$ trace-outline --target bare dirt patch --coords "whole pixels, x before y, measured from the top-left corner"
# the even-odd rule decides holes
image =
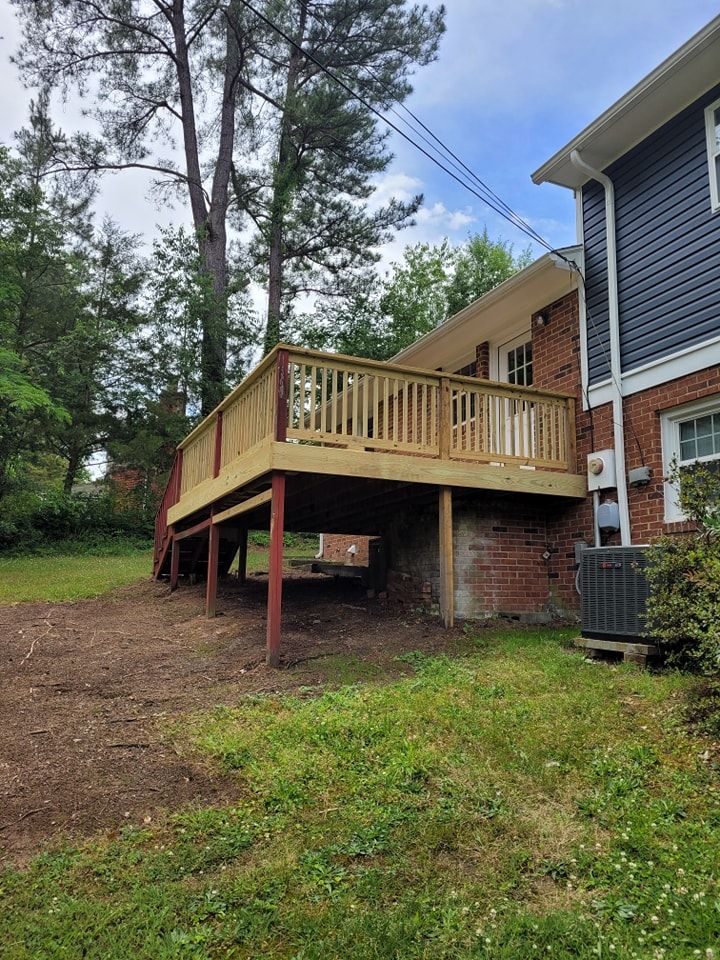
[[[405,672],[395,657],[407,650],[439,651],[460,643],[459,634],[448,635],[435,620],[402,610],[387,602],[366,599],[358,584],[296,574],[285,580],[282,670],[270,670],[264,663],[266,578],[254,577],[242,588],[232,579],[220,588],[218,608],[223,614],[212,621],[203,617],[203,586],[186,587],[171,596],[166,585],[143,582],[93,600],[62,604],[32,603],[0,608],[0,853],[10,861],[22,861],[49,841],[86,836],[98,830],[113,829],[163,810],[232,800],[233,783],[192,759],[177,754],[164,731],[168,719],[216,704],[232,704],[247,693],[284,691],[346,679],[356,665],[374,667],[384,676]]]

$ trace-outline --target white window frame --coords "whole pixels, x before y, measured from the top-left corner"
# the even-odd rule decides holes
[[[716,144],[714,113],[720,109],[720,98],[707,107],[705,112],[706,137],[711,200],[711,207],[713,212],[720,212],[720,175],[718,171],[716,160],[720,155],[720,146]]]
[[[709,414],[720,414],[720,394],[703,400],[661,413],[661,434],[664,478],[668,476],[672,460],[680,455],[680,424],[684,421],[694,419]],[[687,519],[678,506],[678,487],[666,479],[664,484],[665,504],[665,523],[680,522]],[[720,455],[712,454],[691,462],[712,462],[720,459]]]
[[[520,346],[524,346],[528,344],[532,344],[532,331],[526,331],[511,339],[497,346],[497,363],[499,375],[498,379],[503,382],[509,383],[508,357],[508,353]],[[528,389],[533,389],[531,385]],[[523,389],[523,387],[518,388]]]

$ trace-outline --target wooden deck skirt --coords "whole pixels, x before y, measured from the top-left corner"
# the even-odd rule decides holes
[[[586,495],[585,479],[575,473],[574,398],[566,395],[302,349],[279,345],[180,445],[182,464],[178,500],[166,510],[168,522],[173,525],[274,471],[372,478],[401,482],[580,498]]]

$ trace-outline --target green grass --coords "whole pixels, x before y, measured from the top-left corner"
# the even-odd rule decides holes
[[[61,542],[49,545],[42,553],[17,555],[0,560],[0,605],[29,601],[71,601],[98,596],[108,591],[150,577],[152,569],[152,548],[136,543],[110,540],[106,545],[69,542],[65,551]],[[311,558],[317,551],[317,544],[307,540],[289,544],[285,549],[286,567],[292,558]],[[248,552],[248,572],[268,571],[267,547],[250,545]]]
[[[53,551],[52,553],[11,557],[0,561],[0,605],[26,601],[68,601],[97,596],[110,590],[150,576],[152,571],[152,548],[134,546],[120,551],[107,552],[99,550],[63,554]]]
[[[0,954],[9,960],[36,958],[254,958],[266,960],[444,960],[525,960],[532,957],[678,959],[714,956],[720,941],[720,898],[717,886],[720,822],[717,770],[702,755],[707,745],[691,733],[684,717],[695,682],[678,674],[652,675],[631,667],[590,664],[563,648],[558,632],[531,631],[488,635],[460,659],[408,655],[403,665],[409,676],[389,683],[374,679],[314,696],[262,696],[179,723],[173,732],[178,750],[195,751],[235,779],[239,798],[231,808],[178,813],[161,822],[127,827],[120,838],[44,855],[23,872],[8,872],[0,880]]]

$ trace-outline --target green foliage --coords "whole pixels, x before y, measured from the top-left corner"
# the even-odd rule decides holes
[[[383,280],[373,274],[361,277],[354,286],[352,296],[344,302],[321,301],[315,313],[298,324],[298,338],[310,347],[334,349],[342,353],[383,360],[390,358],[528,264],[531,258],[528,249],[515,258],[512,245],[503,240],[492,240],[486,231],[472,236],[465,243],[454,247],[447,238],[437,245],[422,243],[406,247],[401,261],[393,264]]]
[[[675,673],[651,675],[629,667],[602,669],[566,651],[557,633],[527,630],[483,637],[482,650],[460,658],[414,655],[400,680],[384,682],[374,669],[363,682],[313,696],[259,695],[174,725],[178,750],[197,749],[236,781],[236,800],[224,807],[184,811],[144,826],[130,824],[116,837],[46,854],[22,871],[7,871],[0,881],[4,902],[0,930],[8,960],[27,960],[35,956],[123,960],[236,957],[246,960],[332,960],[351,957],[385,960],[517,960],[538,955],[573,960],[607,957],[677,960],[710,955],[720,939],[720,899],[716,871],[720,827],[716,775],[698,756],[704,745],[678,723],[678,706],[695,683]],[[330,661],[329,680],[337,683],[336,664]],[[312,663],[311,678],[323,668],[323,660]]]
[[[669,479],[678,491],[678,501],[681,511],[697,528],[695,533],[675,537],[663,536],[651,547],[647,577],[652,591],[647,607],[648,629],[672,665],[691,668],[707,673],[717,673],[720,669],[720,475],[713,465],[700,463],[681,469],[676,461],[672,466]]]
[[[41,549],[48,543],[70,539],[80,540],[91,543],[114,537],[150,537],[153,529],[153,514],[138,508],[135,503],[117,498],[110,490],[102,494],[88,496],[68,494],[54,490],[39,492],[18,490],[3,497],[3,509],[0,518],[0,548],[3,552]]]

